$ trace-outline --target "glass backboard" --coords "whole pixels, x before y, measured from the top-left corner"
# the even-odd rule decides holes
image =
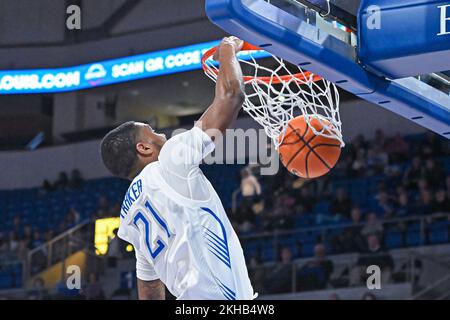
[[[347,1],[349,0],[265,0],[283,10],[300,17],[304,16],[305,12],[309,12],[310,17],[314,15],[310,13],[313,11],[325,20],[331,22],[337,22],[337,26],[340,27],[345,26],[353,32],[357,32],[357,17],[359,8],[361,1],[357,0]],[[450,70],[438,73],[434,73],[417,76],[418,79],[447,94],[450,94]],[[339,34],[332,30],[327,30],[333,35],[357,46],[356,38],[350,39],[347,40],[342,34]],[[318,21],[315,18],[311,20]]]
[[[357,24],[357,19],[356,17],[359,5],[359,0],[347,1],[349,0],[267,0],[267,1],[280,8],[295,14],[295,10],[301,11],[305,8],[309,8],[317,12],[320,16],[332,19],[353,30],[356,30]]]
[[[344,90],[402,116],[445,137],[450,138],[450,87],[449,66],[450,40],[437,36],[442,25],[439,20],[439,10],[426,1],[409,0],[262,0],[206,0],[206,12],[211,21],[226,31],[308,71],[312,72],[336,84]],[[383,20],[383,30],[370,33],[367,23],[367,18],[371,13],[370,9],[373,4],[379,5]],[[403,54],[399,44],[412,45],[414,50],[420,50],[417,54]],[[383,59],[383,55],[396,46],[395,52],[401,60]],[[414,28],[416,33],[411,32],[405,33],[405,28],[398,28],[399,22],[403,22]],[[427,45],[419,42],[427,40]]]

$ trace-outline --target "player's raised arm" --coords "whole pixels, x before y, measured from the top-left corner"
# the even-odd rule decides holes
[[[200,127],[213,138],[214,131],[218,130],[223,133],[235,120],[242,106],[244,98],[244,82],[241,67],[236,55],[241,49],[243,45],[243,41],[235,37],[228,37],[223,39],[214,58],[220,63],[218,78],[216,85],[215,98],[213,102],[200,119],[198,126]]]

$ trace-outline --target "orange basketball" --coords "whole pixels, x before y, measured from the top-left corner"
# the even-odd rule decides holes
[[[283,164],[291,173],[303,178],[316,178],[324,175],[330,171],[336,164],[340,156],[341,151],[340,142],[336,139],[315,135],[306,122],[304,116],[299,116],[290,121],[283,140],[278,150]],[[312,119],[309,123],[319,132],[324,128],[318,119]],[[328,124],[328,120],[320,120],[324,123]]]

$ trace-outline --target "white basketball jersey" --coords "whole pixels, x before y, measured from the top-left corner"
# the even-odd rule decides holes
[[[160,279],[177,299],[207,299],[222,300],[253,299],[255,295],[249,279],[242,248],[216,192],[199,167],[203,158],[213,151],[214,144],[208,135],[199,128],[195,128],[175,136],[167,141],[161,150],[158,161],[147,165],[131,184],[124,199],[120,216],[119,237],[133,245],[136,253],[136,262],[137,278],[146,281]]]

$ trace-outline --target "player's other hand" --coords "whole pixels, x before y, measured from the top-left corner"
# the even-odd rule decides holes
[[[220,57],[220,53],[222,48],[226,47],[230,47],[234,48],[234,53],[240,52],[244,44],[244,41],[236,37],[233,36],[227,37],[223,38],[213,58],[213,59],[217,61]]]

